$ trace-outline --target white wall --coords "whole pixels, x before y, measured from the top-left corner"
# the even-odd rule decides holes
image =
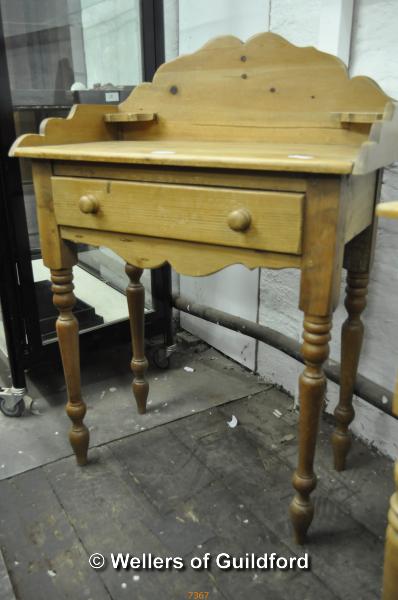
[[[179,0],[180,53],[193,52],[213,37],[231,34],[246,39],[259,31],[268,29],[268,13],[270,0],[252,0],[244,2],[240,0],[207,0],[203,1]]]
[[[189,0],[179,0],[179,53],[182,54],[195,51],[212,37],[230,34],[246,39],[268,26],[268,0],[254,0],[244,3],[239,0],[217,0],[213,2],[193,2]],[[201,278],[180,277],[180,293],[189,300],[194,300],[251,320],[257,320],[258,310],[258,287],[259,275],[258,270],[250,271],[239,265],[234,265],[212,276]],[[181,326],[190,331],[235,360],[252,370],[256,368],[257,345],[256,341],[243,335],[209,323],[181,312],[180,318]]]
[[[365,336],[358,372],[393,391],[398,361],[398,312],[396,299],[398,295],[398,222],[380,220],[374,265],[371,276],[368,306],[364,314]],[[398,3],[393,0],[355,0],[351,44],[350,75],[364,74],[374,78],[392,96],[398,98],[398,40],[396,34],[398,27]],[[299,339],[302,331],[302,315],[297,308],[299,274],[292,270],[271,272],[263,271],[260,282],[259,322]],[[398,456],[398,423],[357,399],[357,418],[353,426],[354,431],[369,441],[374,441],[378,447],[393,456]],[[293,394],[297,392],[297,374],[302,367],[263,344],[258,345],[258,369],[261,374],[274,378]],[[309,6],[309,13],[314,17],[314,5],[321,7],[319,2],[290,3],[290,12],[284,17],[279,8],[287,3],[278,1],[272,5],[272,12],[277,9],[278,33],[288,37],[293,30],[292,24],[297,18],[297,29],[294,42],[299,45],[309,44],[317,45],[317,28],[302,28],[300,23]],[[394,166],[385,171],[382,200],[396,199],[398,195],[398,168]],[[340,345],[339,334],[341,325],[345,317],[345,308],[340,304],[334,315],[334,326],[331,347],[331,358],[339,361]],[[333,410],[338,398],[338,387],[333,384],[328,384],[329,413]],[[344,297],[344,281],[342,285],[341,302]],[[275,21],[271,12],[271,31]]]
[[[81,9],[84,44],[87,73],[87,87],[91,88],[96,83],[104,84],[111,83],[115,86],[138,84],[142,79],[141,36],[139,0],[81,0]]]
[[[270,24],[268,29],[285,37],[291,42],[299,46],[316,45],[318,34],[320,16],[321,0],[302,0],[298,2],[295,0],[273,0],[270,9],[268,23]]]
[[[366,330],[359,370],[370,379],[392,390],[394,386],[398,357],[398,330],[397,307],[393,300],[398,297],[398,222],[381,220],[379,224],[379,228],[374,267],[372,271],[367,309],[364,315]],[[351,52],[350,71],[352,75],[364,74],[375,78],[389,94],[398,98],[398,38],[395,34],[398,29],[398,3],[394,1],[357,0],[354,13]],[[272,272],[263,271],[261,279],[260,314],[260,322],[278,329],[299,339],[301,334],[302,315],[297,309],[299,272],[291,270]],[[385,171],[382,199],[396,199],[398,195],[398,168],[391,167]],[[334,316],[334,335],[331,346],[331,357],[338,361],[340,346],[338,336],[340,326],[345,317],[344,307],[340,305]],[[262,345],[259,350],[259,367],[260,373],[265,367],[267,349]],[[278,18],[279,33],[284,34],[282,19]],[[293,17],[289,13],[286,29],[291,31],[291,21]],[[313,45],[317,43],[317,31],[313,31]],[[308,44],[308,34],[304,33],[305,40]],[[381,3],[384,11],[379,10]],[[342,288],[342,300],[345,294]]]
[[[195,50],[214,35],[232,33],[244,40],[254,33],[269,29],[284,36],[297,45],[318,45],[321,13],[325,0],[250,0],[242,1],[212,0],[167,0],[179,14],[179,39],[175,46],[182,53]],[[398,354],[398,223],[380,221],[374,268],[372,272],[368,307],[364,315],[366,331],[359,371],[372,380],[392,390],[397,370]],[[398,0],[355,0],[352,26],[351,53],[349,67],[351,75],[364,74],[374,78],[392,96],[398,98]],[[262,270],[260,281],[259,322],[300,340],[302,331],[302,315],[297,308],[299,273],[293,270],[275,271]],[[392,456],[398,456],[398,422],[356,398],[357,419],[353,428],[356,432]],[[258,343],[258,372],[276,381],[292,393],[296,395],[298,374],[302,371],[302,365],[265,345]],[[382,200],[398,199],[398,167],[385,170]],[[346,313],[341,304],[334,315],[334,335],[331,345],[331,358],[339,360],[339,330]],[[328,384],[329,412],[334,408],[338,394],[337,385]],[[329,4],[340,0],[327,0]],[[344,281],[341,288],[343,300]]]

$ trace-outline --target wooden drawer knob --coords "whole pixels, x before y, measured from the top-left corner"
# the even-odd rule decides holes
[[[98,211],[99,207],[99,204],[97,199],[92,195],[83,195],[79,200],[79,208],[82,213],[89,214],[94,214]]]
[[[235,231],[241,232],[246,231],[249,227],[251,223],[251,217],[250,213],[247,209],[243,208],[239,208],[231,212],[228,216],[227,223],[230,228]]]

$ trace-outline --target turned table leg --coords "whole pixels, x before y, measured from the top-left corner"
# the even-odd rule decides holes
[[[290,514],[297,543],[302,544],[306,541],[306,534],[313,518],[314,510],[310,495],[316,486],[316,476],[313,470],[314,456],[320,416],[325,394],[326,380],[322,367],[329,354],[329,345],[331,324],[331,317],[319,317],[305,314],[302,353],[305,363],[305,367],[299,381],[300,405],[299,430],[299,453],[298,466],[293,478],[293,483],[296,493],[290,506]]]
[[[51,270],[53,301],[59,312],[56,326],[67,389],[68,397],[66,411],[72,422],[72,426],[69,435],[70,442],[79,465],[85,465],[87,461],[87,454],[89,442],[89,432],[83,421],[86,411],[86,406],[81,396],[80,379],[78,323],[72,311],[76,300],[73,291],[73,276],[72,267],[63,269]]]
[[[383,600],[397,600],[398,596],[398,460],[395,464],[395,479],[396,491],[392,496],[390,502],[390,509],[388,515],[388,523],[386,535],[386,539],[384,563],[383,594]]]
[[[336,427],[332,435],[332,442],[334,457],[334,465],[337,472],[345,469],[347,455],[351,445],[351,435],[349,431],[349,426],[354,417],[354,410],[352,404],[353,393],[362,343],[364,327],[360,317],[366,305],[367,286],[369,277],[367,273],[358,273],[348,270],[345,303],[348,316],[342,327],[341,344],[341,377],[339,402],[335,410]]]
[[[130,280],[129,284],[126,291],[127,295],[132,341],[133,357],[131,363],[131,367],[134,377],[132,386],[137,405],[138,412],[145,415],[149,387],[148,383],[145,379],[145,373],[148,367],[148,362],[145,356],[144,349],[144,326],[145,320],[144,316],[145,300],[145,289],[140,280],[143,270],[126,263],[125,271]]]

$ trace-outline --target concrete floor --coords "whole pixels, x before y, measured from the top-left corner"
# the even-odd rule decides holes
[[[298,549],[292,541],[287,511],[292,494],[290,479],[297,457],[297,415],[288,396],[204,345],[176,353],[169,371],[150,370],[150,411],[145,417],[137,417],[131,397],[131,377],[128,367],[130,350],[127,345],[86,358],[83,367],[83,389],[89,408],[86,420],[93,436],[89,467],[77,468],[66,441],[67,420],[63,411],[65,393],[61,372],[54,370],[38,373],[30,383],[30,394],[37,398],[36,413],[17,419],[0,418],[3,452],[0,487],[0,545],[5,564],[0,559],[0,599],[11,597],[4,586],[12,584],[16,599],[31,600],[135,598],[144,600],[189,598],[189,592],[209,592],[208,598],[241,599],[380,599],[383,544],[388,502],[392,489],[392,462],[355,440],[350,457],[350,469],[336,474],[331,467],[330,423],[323,419],[318,443],[317,470],[320,477],[316,494],[316,513],[308,546]],[[234,556],[276,552],[279,556],[310,555],[310,570],[220,570],[214,560],[222,551]],[[115,570],[109,565],[101,571],[89,568],[88,557],[98,551],[110,561],[110,553],[181,557],[188,566],[183,570]],[[210,569],[195,571],[188,565],[191,558],[207,552],[214,558]],[[233,429],[228,424],[234,414],[239,424]]]
[[[137,414],[131,389],[132,375],[130,369],[131,351],[128,343],[111,349],[103,349],[91,356],[85,356],[81,368],[84,397],[87,407],[86,423],[90,431],[92,447],[167,423],[220,404],[264,390],[264,382],[241,367],[203,344],[194,349],[179,352],[173,356],[171,370],[156,370],[153,366],[149,372],[150,394],[148,401],[148,413],[143,416]],[[71,451],[68,439],[69,420],[65,415],[65,383],[61,369],[46,365],[28,376],[28,393],[34,401],[33,413],[28,411],[19,419],[9,419],[0,413],[0,433],[3,449],[0,464],[0,480],[27,470],[70,455]],[[185,366],[194,368],[193,374],[184,370]]]

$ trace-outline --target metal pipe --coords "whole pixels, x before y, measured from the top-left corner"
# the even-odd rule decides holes
[[[231,330],[239,332],[273,347],[302,363],[304,362],[300,351],[300,343],[285,335],[270,328],[216,309],[190,301],[181,296],[173,295],[173,305],[176,309],[219,325]],[[389,415],[398,418],[392,412],[392,392],[361,375],[358,374],[355,382],[354,393],[376,408]],[[324,365],[324,371],[328,379],[339,385],[340,381],[340,364],[330,360]]]

